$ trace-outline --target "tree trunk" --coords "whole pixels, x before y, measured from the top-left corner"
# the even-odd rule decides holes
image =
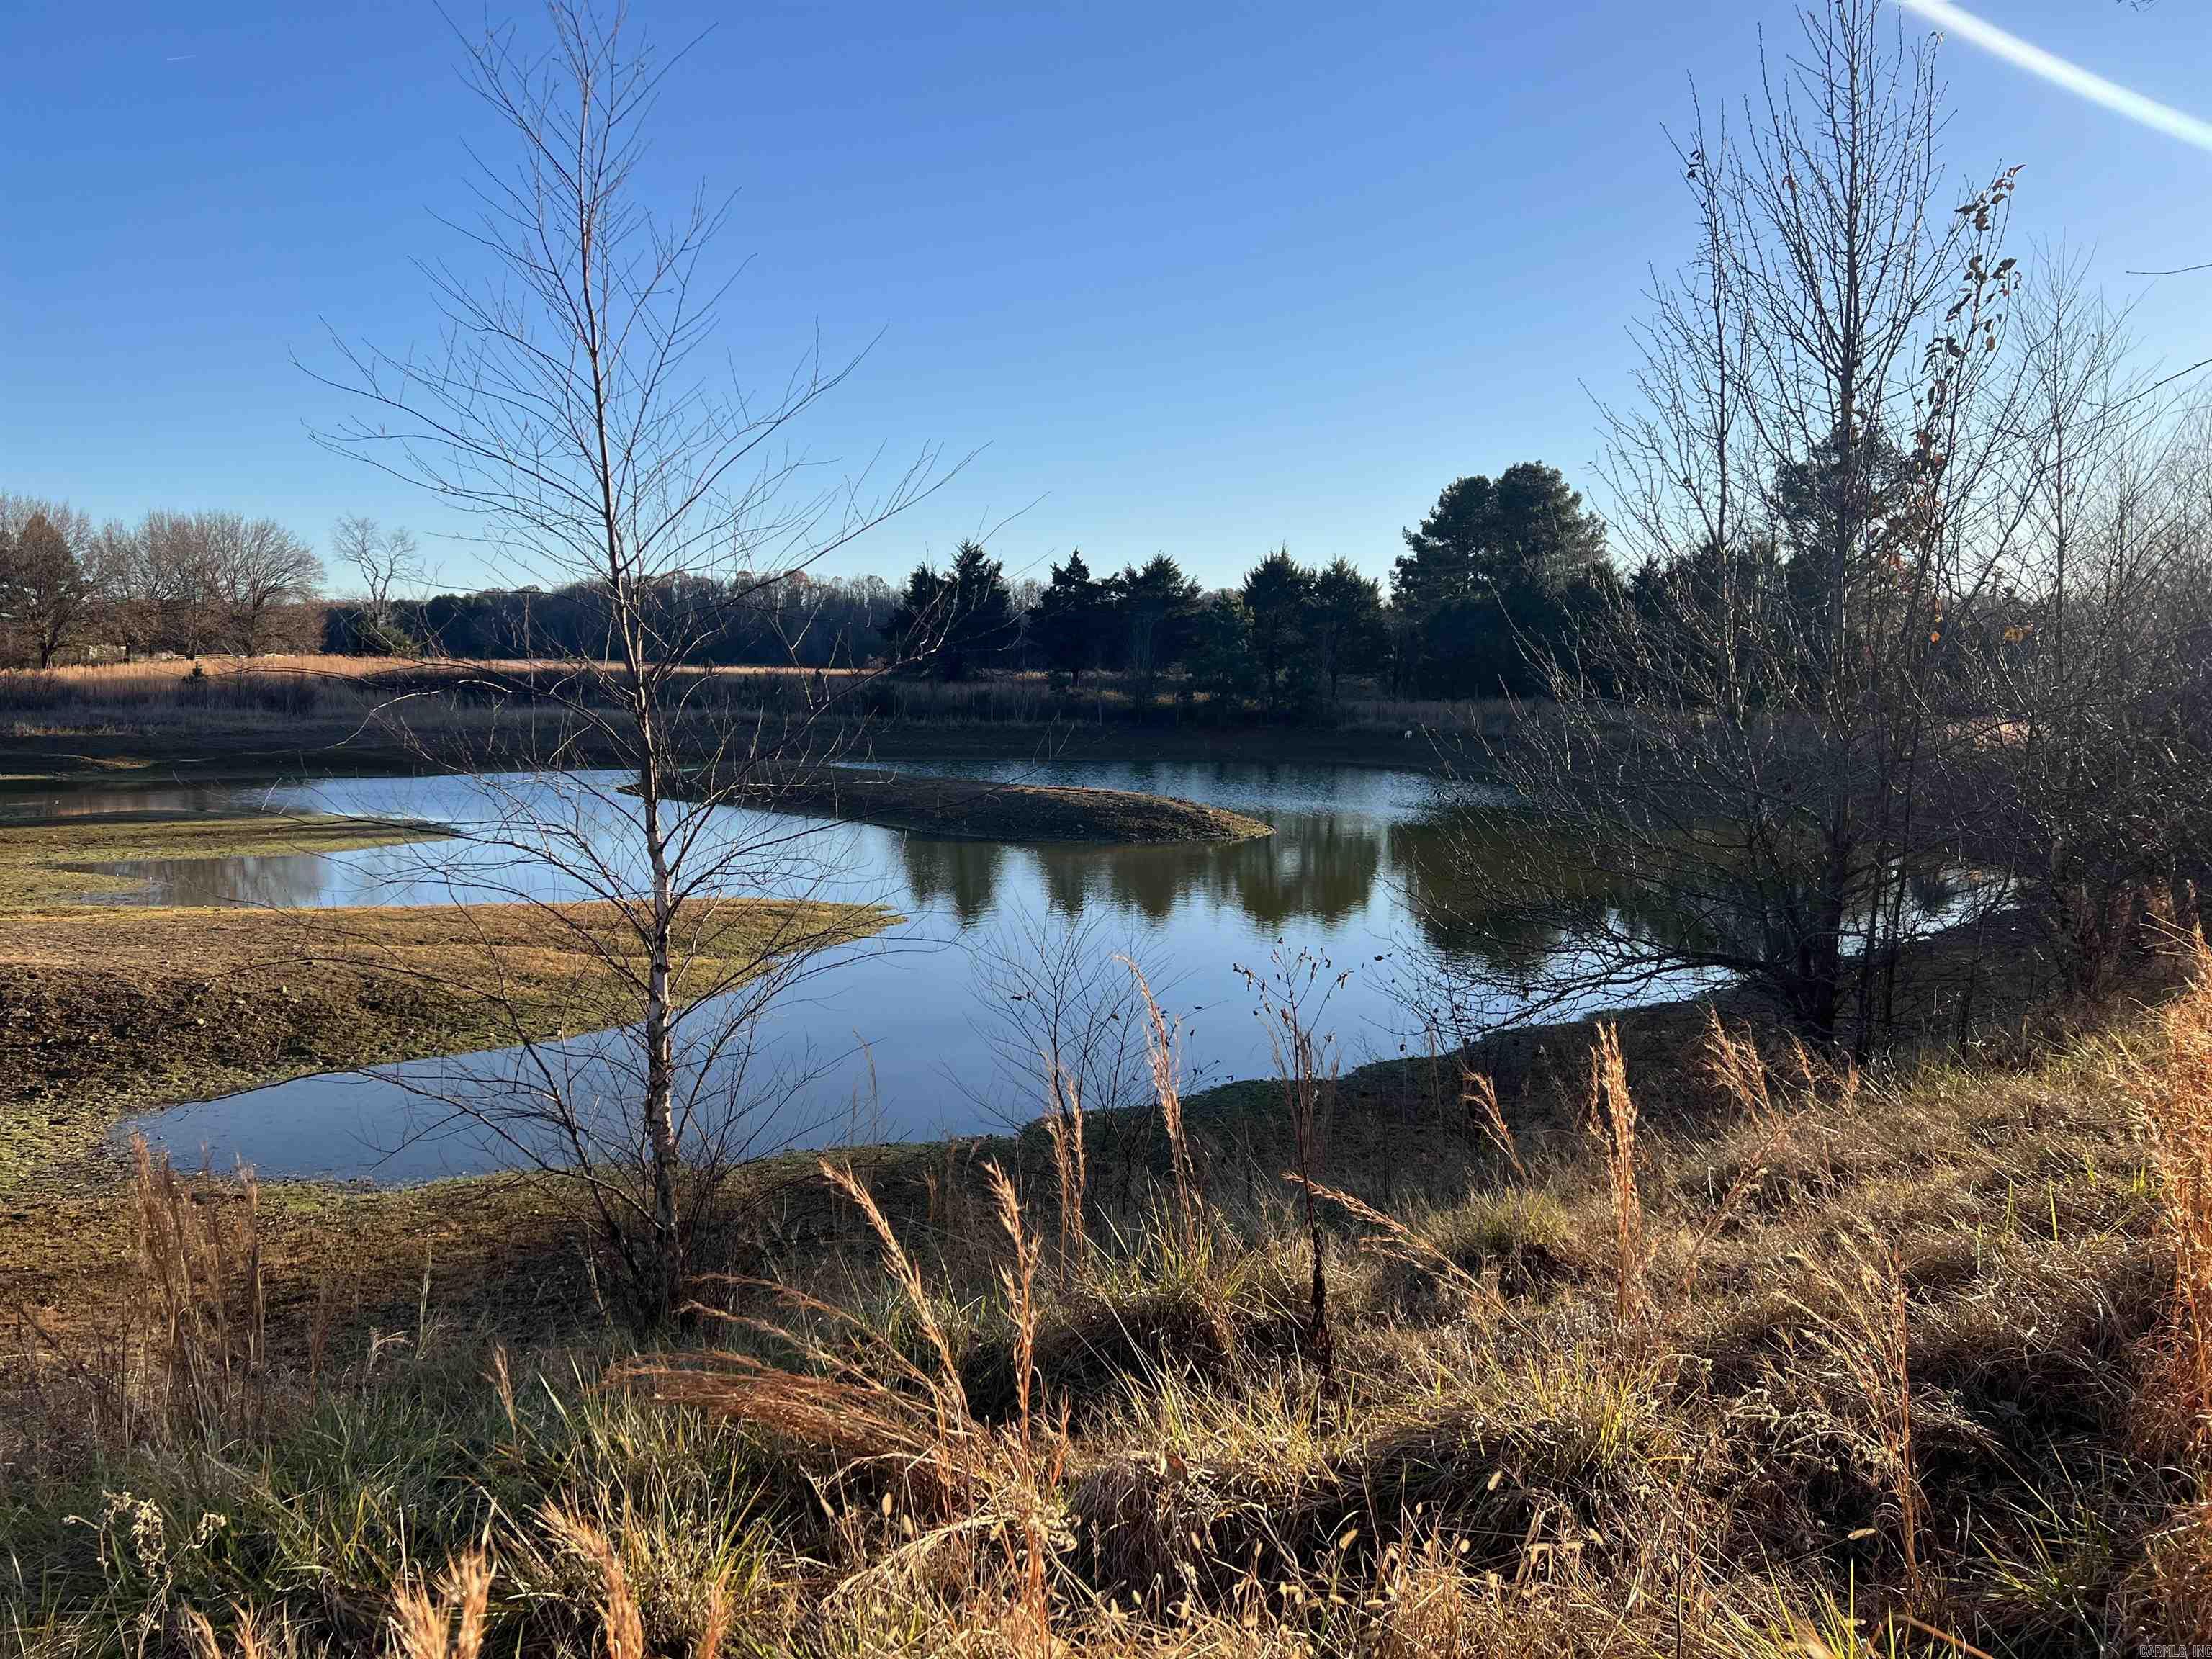
[[[670,945],[673,908],[665,844],[659,826],[659,777],[650,752],[639,783],[652,875],[652,915],[644,1027],[647,1072],[643,1114],[652,1169],[653,1283],[643,1302],[651,1323],[664,1322],[675,1309],[684,1268],[676,1190],[681,1153],[673,1124],[674,1066],[672,1048]]]

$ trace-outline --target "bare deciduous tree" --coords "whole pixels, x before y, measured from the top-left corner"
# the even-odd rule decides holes
[[[232,511],[195,514],[194,523],[214,592],[222,611],[225,641],[241,655],[253,655],[271,648],[274,616],[282,607],[303,605],[317,597],[323,577],[323,568],[313,550],[270,519],[250,519]]]
[[[488,885],[542,908],[545,921],[594,960],[618,1001],[617,1089],[584,1085],[515,1018],[530,1071],[526,1130],[463,1097],[448,1103],[509,1135],[520,1154],[569,1178],[647,1321],[674,1308],[699,1227],[733,1164],[781,1133],[746,1082],[754,1021],[805,954],[838,930],[755,904],[817,890],[805,867],[810,825],[735,811],[833,744],[839,687],[774,726],[731,708],[721,678],[699,660],[717,613],[660,601],[676,584],[712,582],[723,606],[791,622],[796,574],[918,498],[938,474],[933,451],[872,494],[860,480],[812,488],[790,428],[854,367],[825,368],[817,349],[769,396],[718,385],[692,365],[714,335],[728,285],[703,264],[728,216],[727,202],[696,192],[672,220],[648,212],[639,176],[644,133],[671,60],[655,57],[621,7],[552,0],[550,49],[538,52],[507,30],[464,40],[471,84],[514,144],[511,165],[483,167],[476,183],[482,212],[463,236],[486,267],[480,281],[445,263],[426,266],[448,323],[440,349],[427,358],[337,343],[345,369],[328,380],[369,405],[366,418],[325,434],[325,442],[421,486],[474,527],[488,559],[530,582],[585,586],[604,629],[598,648],[527,677],[482,669],[468,695],[490,708],[495,743],[441,748],[434,758],[465,769],[526,766],[528,776],[483,778],[489,807],[463,836],[509,875]],[[550,903],[535,872],[555,872],[558,890],[595,903]],[[771,916],[733,951],[732,928]]]
[[[333,558],[351,570],[362,586],[371,622],[381,639],[388,641],[396,635],[394,599],[429,579],[429,573],[411,532],[402,526],[386,530],[374,518],[352,514],[338,520],[331,534]]]
[[[1701,115],[1680,155],[1698,222],[1697,249],[1681,277],[1656,286],[1633,406],[1610,413],[1609,475],[1625,542],[1644,562],[1547,673],[1553,705],[1486,757],[1519,805],[1547,820],[1545,838],[1474,832],[1498,882],[1486,908],[1520,934],[1540,919],[1564,967],[1543,1006],[1641,988],[1680,972],[1748,976],[1821,1039],[1863,1041],[1885,1012],[1884,974],[1919,919],[1909,897],[1948,844],[1924,797],[1939,746],[1970,738],[1942,703],[1962,620],[1989,598],[2003,551],[1982,520],[2005,392],[1990,378],[2014,273],[1999,251],[2013,181],[2001,173],[1962,210],[1939,195],[1939,91],[1931,51],[1872,0],[1825,0],[1803,13],[1797,51],[1771,69],[1739,140]]]
[[[2135,368],[2123,318],[2084,287],[2080,264],[2059,262],[2039,270],[2022,307],[2024,388],[2008,489],[2014,501],[2008,604],[1988,650],[1984,696],[1993,713],[1987,849],[2015,872],[2075,992],[2099,995],[2151,915],[2190,921],[2212,812],[2203,720],[2212,685],[2206,536],[2212,532],[2206,422],[2183,413],[2166,376]]]

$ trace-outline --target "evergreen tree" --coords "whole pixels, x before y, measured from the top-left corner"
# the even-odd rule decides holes
[[[1330,702],[1336,701],[1343,672],[1367,672],[1380,660],[1388,641],[1379,582],[1361,574],[1348,561],[1340,556],[1314,579],[1311,629],[1318,672],[1326,679]]]
[[[1200,607],[1200,590],[1171,556],[1157,554],[1140,568],[1128,566],[1112,583],[1112,599],[1123,652],[1121,659],[1140,698],[1151,697],[1159,672],[1185,657],[1189,645],[1190,623]]]
[[[1067,672],[1073,684],[1079,685],[1081,672],[1099,665],[1111,621],[1105,585],[1092,578],[1079,549],[1064,565],[1051,566],[1049,580],[1040,598],[1030,621],[1030,632],[1049,668]]]
[[[1215,594],[1191,618],[1189,658],[1194,684],[1206,694],[1216,713],[1239,711],[1253,688],[1255,678],[1250,615],[1238,592],[1226,592]]]
[[[1402,532],[1407,550],[1393,568],[1393,597],[1418,656],[1413,676],[1421,689],[1449,696],[1532,691],[1541,683],[1534,664],[1565,645],[1574,617],[1607,573],[1603,526],[1556,469],[1534,461],[1510,466],[1494,481],[1478,474],[1449,484],[1419,529]]]
[[[1308,651],[1308,632],[1315,604],[1315,574],[1296,562],[1285,546],[1268,555],[1245,576],[1240,594],[1249,619],[1249,649],[1265,708],[1276,713],[1295,702],[1308,683],[1314,665]]]
[[[884,634],[902,659],[924,665],[940,680],[957,680],[991,665],[1013,642],[1017,632],[1011,594],[1000,562],[991,559],[981,545],[970,540],[961,543],[950,571],[939,574],[925,563],[916,566],[884,626]]]

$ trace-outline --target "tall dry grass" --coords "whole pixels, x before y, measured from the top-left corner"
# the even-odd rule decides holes
[[[1823,1305],[1799,1304],[1814,1319],[1814,1344],[1848,1379],[1863,1405],[1887,1481],[1898,1549],[1904,1570],[1904,1610],[1914,1617],[1929,1609],[1922,1547],[1926,1506],[1915,1438],[1911,1308],[1899,1256],[1894,1244],[1861,1229],[1845,1237],[1838,1258],[1816,1262],[1814,1275]]]
[[[495,1571],[488,1556],[481,1550],[465,1553],[450,1562],[435,1590],[419,1583],[404,1583],[395,1591],[391,1622],[400,1659],[480,1659]],[[625,1614],[609,1617],[608,1630],[635,1627],[634,1606]],[[611,1650],[617,1645],[611,1633],[608,1646]]]
[[[167,1155],[152,1156],[143,1137],[132,1137],[135,1247],[125,1311],[124,1353],[135,1349],[144,1368],[135,1380],[128,1360],[114,1383],[126,1418],[134,1391],[147,1425],[163,1436],[213,1435],[250,1419],[259,1408],[267,1356],[267,1294],[264,1274],[259,1185],[250,1171],[241,1171],[234,1183],[188,1182],[175,1173]]]
[[[1615,1325],[1626,1332],[1641,1321],[1651,1306],[1649,1280],[1650,1250],[1638,1176],[1638,1108],[1630,1088],[1616,1024],[1599,1021],[1591,1052],[1585,1127],[1601,1146],[1613,1235]]]
[[[935,1295],[869,1188],[847,1168],[823,1162],[822,1176],[858,1210],[878,1243],[881,1267],[927,1351],[919,1363],[844,1310],[780,1286],[786,1317],[737,1319],[738,1326],[769,1338],[799,1362],[781,1364],[732,1347],[627,1364],[616,1375],[667,1401],[700,1408],[829,1455],[822,1485],[848,1493],[879,1488],[884,1531],[899,1528],[836,1585],[833,1596],[857,1605],[890,1592],[916,1594],[953,1579],[979,1591],[985,1565],[1001,1567],[1018,1587],[1006,1633],[1019,1655],[1052,1652],[1051,1580],[1069,1542],[1060,1480],[1066,1455],[1066,1426],[1048,1420],[1036,1375],[1039,1249],[1011,1181],[995,1163],[984,1174],[1012,1257],[998,1279],[1013,1341],[1013,1421],[989,1424],[975,1412]],[[854,1531],[867,1526],[867,1511],[855,1505],[844,1518]]]
[[[1073,1284],[1088,1262],[1091,1252],[1087,1218],[1089,1205],[1087,1139],[1081,1079],[1060,1064],[1048,1062],[1052,1073],[1051,1108],[1043,1121],[1054,1167],[1059,1239],[1060,1273],[1063,1286]]]
[[[1183,1117],[1179,1027],[1166,1017],[1143,973],[1133,960],[1119,957],[1130,972],[1145,1012],[1145,1041],[1156,1107],[1167,1139],[1175,1212],[1182,1246],[1188,1251],[1197,1248],[1201,1228],[1202,1192]]]
[[[1588,1091],[1462,1090],[1496,1148],[1438,1133],[1432,1110],[1350,1109],[1407,1068],[1380,1067],[1330,1104],[1326,1172],[1296,1170],[1297,1108],[1243,1091],[1082,1127],[1142,1141],[1152,1184],[1116,1195],[1044,1137],[822,1171],[823,1213],[785,1228],[757,1279],[724,1281],[712,1321],[644,1354],[604,1337],[456,1356],[443,1384],[423,1342],[363,1364],[337,1338],[319,1399],[142,1433],[94,1564],[14,1596],[38,1659],[136,1650],[286,1655],[379,1650],[408,1659],[515,1653],[1079,1656],[1096,1659],[1345,1653],[1363,1659],[1486,1659],[1492,1655],[2065,1654],[2199,1638],[2212,1552],[2202,1453],[2177,1434],[2137,1435],[2136,1355],[2187,1356],[2195,1262],[2171,1232],[2203,1191],[2197,1043],[2212,1021],[2201,987],[2125,1066],[2099,1048],[2025,1068],[1832,1074],[1785,1043],[1708,1022],[1648,1062],[1633,1020],[1595,1035]],[[206,1185],[228,1234],[225,1273],[169,1277],[247,1310],[243,1188]],[[1309,1368],[1312,1200],[1326,1240],[1335,1380],[1317,1389]],[[13,1522],[19,1559],[66,1553],[78,1529]],[[171,1327],[149,1265],[143,1354]],[[107,1516],[98,1489],[45,1502],[62,1515]],[[144,1200],[177,1230],[171,1193],[149,1159]]]
[[[1487,1138],[1505,1160],[1514,1176],[1526,1181],[1528,1173],[1521,1158],[1517,1140],[1507,1121],[1493,1081],[1488,1073],[1463,1065],[1462,1080],[1462,1105],[1469,1122]]]
[[[1723,1096],[1734,1105],[1751,1135],[1751,1145],[1718,1200],[1692,1229],[1685,1249],[1677,1289],[1682,1302],[1693,1298],[1699,1273],[1711,1245],[1742,1213],[1794,1128],[1792,1115],[1781,1105],[1754,1038],[1747,1032],[1732,1033],[1715,1011],[1707,1010],[1706,1069]],[[1793,1038],[1793,1051],[1803,1081],[1799,1109],[1812,1095],[1816,1070],[1808,1050]]]
[[[2157,1444],[2199,1454],[2212,1448],[2212,954],[2199,932],[2191,945],[2185,988],[2166,1008],[2159,1021],[2158,1040],[2148,1054],[2130,1054],[2123,1061],[2123,1082],[2142,1113],[2155,1167],[2160,1240],[2172,1259],[2168,1305],[2153,1344],[2142,1404],[2146,1429]]]
[[[1310,1267],[1306,1350],[1324,1382],[1333,1380],[1335,1343],[1328,1316],[1327,1237],[1321,1222],[1316,1184],[1325,1167],[1340,1063],[1333,1039],[1319,1028],[1333,995],[1350,976],[1336,974],[1328,958],[1305,949],[1289,953],[1279,943],[1266,969],[1240,967],[1239,971],[1257,1000],[1256,1013],[1267,1032],[1273,1064],[1291,1134],[1295,1167],[1285,1173],[1302,1201]]]

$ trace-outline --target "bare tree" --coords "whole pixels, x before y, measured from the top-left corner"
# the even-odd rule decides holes
[[[337,562],[350,568],[362,585],[371,623],[380,640],[389,641],[396,636],[394,597],[429,580],[429,572],[410,530],[397,526],[387,532],[372,517],[351,515],[339,519],[331,532],[331,549]]]
[[[195,658],[220,641],[222,631],[213,550],[198,516],[158,510],[149,514],[137,534],[137,557],[130,593],[131,605],[145,618],[146,633],[162,647]]]
[[[538,52],[505,29],[463,41],[471,83],[513,143],[512,162],[480,170],[478,219],[462,234],[486,268],[479,279],[445,264],[426,264],[448,324],[439,351],[423,358],[337,343],[344,373],[328,380],[369,405],[364,419],[325,434],[325,441],[417,484],[473,525],[489,558],[530,580],[581,585],[596,604],[599,647],[528,677],[476,669],[467,695],[491,709],[492,743],[435,744],[419,719],[408,728],[447,765],[530,767],[525,777],[485,776],[480,825],[463,833],[500,875],[477,883],[529,903],[597,965],[613,994],[620,1087],[586,1086],[516,1018],[532,1087],[497,1109],[461,1095],[447,1103],[507,1135],[519,1154],[569,1179],[647,1320],[672,1310],[699,1231],[733,1164],[784,1133],[749,1079],[753,1022],[808,952],[839,932],[761,902],[812,893],[805,823],[737,811],[834,743],[836,690],[775,721],[746,717],[700,656],[719,625],[715,611],[661,602],[675,583],[712,581],[726,607],[787,618],[793,576],[925,493],[937,472],[933,451],[872,495],[861,481],[810,488],[790,429],[854,365],[825,370],[817,349],[768,397],[718,386],[692,364],[711,342],[728,285],[703,268],[729,205],[699,192],[671,220],[648,212],[637,173],[653,104],[673,60],[655,56],[621,7],[552,0],[550,49]],[[596,902],[578,907],[546,899],[546,872],[555,890]]]
[[[285,619],[312,602],[319,590],[323,571],[313,551],[275,521],[230,511],[173,512],[155,510],[134,529],[111,524],[96,537],[98,587],[111,627],[130,650],[156,647],[194,657],[222,646],[248,655],[271,648]]]
[[[2009,605],[1984,658],[2000,740],[1990,744],[1992,829],[1984,843],[2017,873],[2074,991],[2092,997],[2104,991],[2149,916],[2190,921],[2195,879],[2203,872],[2212,794],[2203,732],[2209,678],[2206,533],[2212,529],[2207,425],[2200,416],[2183,418],[2168,376],[2135,368],[2124,318],[2085,288],[2078,263],[2047,263],[2028,289],[2022,315],[2026,381],[2010,491],[2016,504]]]
[[[1547,835],[1504,835],[1477,815],[1461,852],[1494,878],[1481,909],[1504,939],[1548,934],[1554,980],[1540,1006],[1632,991],[1679,974],[1748,976],[1820,1039],[1864,1042],[1887,1011],[1898,943],[1925,922],[1909,895],[1941,865],[1951,827],[1930,814],[1925,789],[1942,746],[1971,738],[1944,701],[1965,617],[1988,601],[2003,556],[1984,511],[2008,392],[1993,371],[2015,271],[2000,252],[2013,177],[2001,172],[1960,210],[1939,194],[1940,92],[1929,44],[1910,40],[1873,0],[1825,0],[1802,13],[1797,51],[1770,70],[1738,139],[1702,114],[1680,153],[1698,220],[1696,252],[1680,277],[1656,283],[1633,405],[1610,412],[1609,479],[1622,519],[1616,531],[1644,563],[1547,671],[1551,702],[1483,758]],[[1461,1008],[1495,1007],[1495,997],[1446,995]]]
[[[320,562],[309,548],[270,519],[249,520],[234,512],[195,514],[195,522],[229,643],[241,655],[254,655],[270,648],[273,623],[281,608],[305,605],[318,596],[324,574]]]

